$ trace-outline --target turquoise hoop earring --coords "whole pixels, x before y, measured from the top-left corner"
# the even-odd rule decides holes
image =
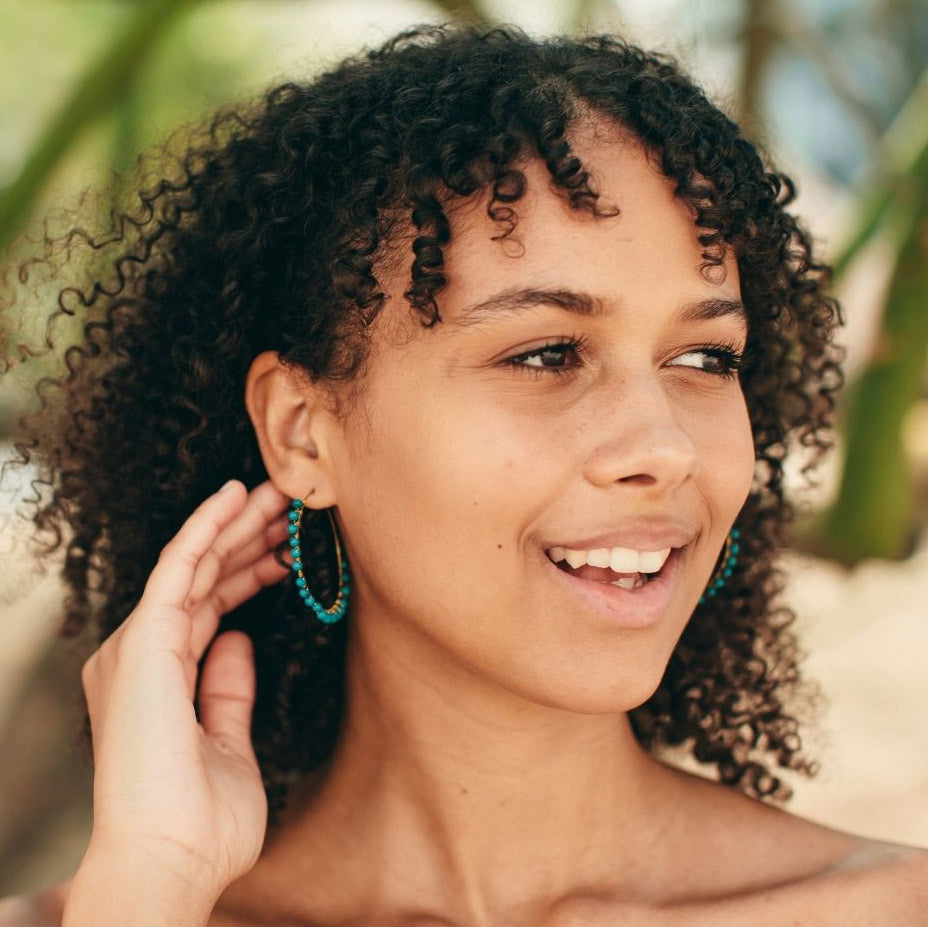
[[[312,608],[318,619],[325,624],[332,624],[340,620],[346,613],[350,589],[350,577],[347,560],[343,555],[336,525],[330,507],[326,509],[333,531],[339,575],[339,591],[332,605],[326,610],[309,590],[303,567],[299,536],[300,526],[305,503],[303,499],[292,499],[288,517],[289,544],[293,561],[290,568],[296,573],[296,586],[300,596],[308,607]]]
[[[737,555],[741,552],[738,540],[741,534],[737,528],[733,528],[727,537],[724,549],[721,555],[721,566],[717,568],[698,604],[702,605],[710,598],[714,597],[725,584],[726,579],[731,576],[738,559]]]

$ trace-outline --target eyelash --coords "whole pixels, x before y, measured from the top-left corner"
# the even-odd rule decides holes
[[[553,342],[508,358],[504,363],[516,369],[529,371],[535,374],[551,372],[557,375],[563,375],[573,372],[577,367],[561,367],[531,366],[518,362],[528,358],[551,352],[561,352],[559,356],[564,357],[570,350],[582,357],[588,339],[582,336]],[[734,380],[744,361],[744,354],[736,349],[736,345],[729,343],[710,343],[685,352],[685,354],[702,353],[710,356],[721,362],[723,370],[706,370],[700,371],[725,380]]]

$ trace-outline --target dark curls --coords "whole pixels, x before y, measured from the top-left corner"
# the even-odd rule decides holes
[[[38,382],[41,410],[22,417],[15,464],[36,464],[53,495],[31,514],[48,556],[64,544],[65,634],[92,627],[104,638],[133,610],[162,548],[198,504],[231,476],[252,488],[268,478],[243,401],[246,374],[255,355],[270,350],[311,377],[355,387],[363,378],[371,325],[385,301],[374,259],[397,247],[396,229],[413,230],[406,297],[424,326],[439,325],[444,248],[451,235],[447,207],[489,189],[488,212],[503,239],[514,232],[526,180],[519,166],[528,155],[544,162],[556,189],[576,209],[602,214],[622,205],[600,203],[594,177],[571,149],[571,130],[586,118],[612,120],[641,141],[692,211],[707,274],[717,273],[729,248],[737,259],[749,327],[749,363],[741,374],[756,450],[755,484],[740,515],[741,555],[724,591],[696,609],[653,696],[630,714],[637,738],[649,749],[684,744],[699,761],[714,764],[721,781],[756,796],[785,799],[790,791],[774,767],[811,773],[788,696],[797,694],[799,656],[788,609],[777,602],[784,580],[774,562],[794,510],[784,494],[784,458],[789,447],[806,456],[808,470],[829,447],[834,398],[842,379],[832,331],[841,320],[838,306],[825,292],[829,269],[813,259],[810,239],[785,208],[794,196],[789,178],[766,170],[756,150],[667,56],[646,53],[615,38],[533,40],[515,29],[417,28],[306,83],[283,83],[254,104],[222,110],[202,131],[181,130],[181,153],[141,185],[140,205],[118,211],[110,233],[95,237],[79,230],[46,242],[45,263],[89,245],[82,281],[59,286],[56,316],[76,316],[81,334],[62,354],[67,370]],[[342,713],[345,622],[325,629],[315,622],[288,582],[264,589],[225,618],[224,626],[245,629],[254,639],[259,687],[252,733],[274,811],[283,807],[291,781],[325,763],[334,748]],[[313,588],[329,602],[332,578],[331,534],[312,529],[305,560],[321,564]],[[19,266],[26,280],[36,261]]]

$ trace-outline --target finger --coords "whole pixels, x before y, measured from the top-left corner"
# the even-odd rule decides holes
[[[223,572],[232,572],[243,563],[251,563],[260,552],[253,548],[244,554],[242,549],[259,541],[271,525],[280,530],[276,523],[290,499],[267,480],[249,493],[244,506],[234,519],[222,529],[209,549],[201,559],[188,597],[191,607],[200,601],[209,591]]]
[[[250,729],[256,687],[253,648],[249,637],[242,632],[230,631],[219,636],[210,651],[202,671],[198,701],[200,721],[206,733],[220,745],[242,756],[254,757]]]
[[[151,607],[156,613],[159,607],[181,610],[191,590],[198,565],[221,531],[239,512],[245,500],[242,482],[234,480],[200,504],[164,548],[158,561],[145,586],[138,611]]]
[[[273,550],[290,535],[288,529],[290,522],[284,517],[279,517],[267,526],[263,532],[242,547],[232,556],[224,562],[219,579],[224,575],[230,575],[243,567],[248,566],[269,550]]]
[[[202,562],[195,581],[195,587],[202,575],[208,575],[213,582],[200,593],[191,592],[184,604],[190,613],[195,613],[204,600],[208,598],[216,584],[241,570],[249,567],[267,553],[276,550],[289,535],[288,528],[289,522],[281,518],[271,524],[257,537],[240,549],[217,570],[211,569],[205,574]]]
[[[215,634],[222,616],[253,596],[263,587],[279,582],[290,573],[290,567],[278,564],[273,551],[268,551],[255,561],[220,581],[205,600],[197,607],[192,617],[193,624],[190,647],[194,659],[199,660]]]

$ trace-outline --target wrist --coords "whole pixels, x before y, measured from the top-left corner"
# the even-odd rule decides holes
[[[61,927],[162,927],[167,923],[175,927],[205,927],[222,889],[214,885],[211,879],[202,876],[196,866],[184,864],[183,853],[173,857],[141,847],[95,847],[91,843],[72,881]]]

